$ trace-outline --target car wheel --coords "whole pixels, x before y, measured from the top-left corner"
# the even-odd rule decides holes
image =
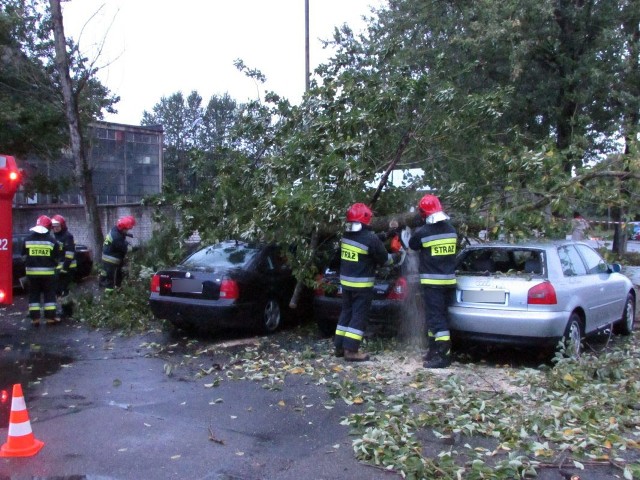
[[[269,299],[266,303],[263,311],[262,318],[262,322],[261,327],[265,333],[271,333],[276,331],[280,326],[282,322],[282,315],[280,307],[278,301],[274,299]]]
[[[633,330],[635,319],[635,301],[633,296],[630,292],[627,297],[625,305],[622,316],[620,320],[614,324],[614,333],[619,334],[626,335],[630,335]]]
[[[582,340],[584,336],[584,331],[581,318],[577,313],[573,312],[570,317],[563,337],[565,346],[565,352],[567,356],[575,358],[579,357],[582,349]]]

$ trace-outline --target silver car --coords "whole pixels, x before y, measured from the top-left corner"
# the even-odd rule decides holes
[[[456,297],[449,309],[453,339],[526,346],[554,347],[564,338],[573,355],[579,354],[582,340],[585,336],[612,327],[616,333],[627,335],[632,332],[635,319],[636,292],[629,278],[620,273],[621,267],[617,264],[610,265],[590,246],[581,242],[563,241],[546,243],[508,244],[483,244],[467,247],[459,254],[458,261]]]

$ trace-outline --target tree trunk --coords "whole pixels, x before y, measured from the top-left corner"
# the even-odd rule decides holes
[[[66,118],[69,126],[71,149],[74,161],[76,181],[80,184],[82,194],[84,198],[84,205],[86,221],[91,226],[88,230],[90,236],[89,241],[97,255],[97,258],[101,258],[102,244],[104,239],[98,210],[93,188],[92,172],[86,157],[80,122],[76,93],[74,93],[69,67],[69,62],[64,31],[60,0],[49,0],[52,18],[55,48],[55,63],[60,79]]]
[[[289,308],[293,309],[297,308],[298,302],[304,286],[303,282],[299,279],[297,282],[289,304]],[[319,238],[317,228],[312,234],[310,242],[310,247],[312,251],[312,258],[314,257],[317,250]],[[306,266],[307,268],[310,266],[308,262]]]

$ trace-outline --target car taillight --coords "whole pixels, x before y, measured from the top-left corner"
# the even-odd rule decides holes
[[[9,394],[7,390],[0,390],[0,404],[6,404],[9,398]]]
[[[547,282],[543,282],[531,288],[528,292],[528,296],[527,300],[528,304],[533,305],[552,305],[557,304],[557,299],[556,292],[554,288],[551,283]]]
[[[220,288],[220,298],[231,299],[239,299],[239,287],[236,281],[228,279],[222,281]]]
[[[407,280],[403,277],[399,277],[396,281],[387,298],[391,300],[404,300],[407,295]]]
[[[160,293],[162,294],[170,292],[172,287],[172,282],[171,278],[167,275],[154,274],[151,280],[150,288],[151,292]]]

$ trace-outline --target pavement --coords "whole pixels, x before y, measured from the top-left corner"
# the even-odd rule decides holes
[[[184,340],[174,338],[163,332],[151,332],[145,335],[123,336],[103,330],[91,330],[76,322],[33,329],[25,318],[26,300],[24,295],[16,298],[13,306],[0,309],[0,390],[18,382],[22,385],[33,435],[46,444],[37,455],[26,458],[0,458],[0,479],[154,479],[270,479],[297,480],[302,478],[367,480],[397,476],[358,462],[354,457],[348,427],[339,424],[343,416],[365,407],[338,402],[331,406],[326,386],[315,383],[307,376],[289,374],[283,388],[265,388],[266,381],[223,381],[217,386],[204,387],[212,378],[199,378],[193,371],[229,365],[234,355],[245,350],[247,339],[237,339],[238,348],[224,350],[220,356],[197,359],[185,354],[179,344]],[[0,426],[0,444],[8,440],[8,422]],[[159,345],[167,352],[164,356],[149,355]]]
[[[0,390],[19,382],[22,386],[34,436],[46,444],[38,454],[27,458],[0,458],[0,479],[78,480],[82,478],[99,480],[194,479],[252,480],[265,479],[295,480],[307,478],[365,480],[400,478],[395,474],[361,463],[355,459],[348,427],[339,424],[343,417],[367,408],[342,402],[331,403],[326,386],[303,375],[287,375],[283,388],[270,388],[268,381],[223,381],[217,386],[210,385],[211,377],[198,377],[196,371],[232,367],[234,355],[241,354],[251,340],[241,337],[221,340],[239,346],[197,359],[182,348],[187,341],[159,331],[130,336],[88,328],[80,323],[66,322],[59,326],[32,328],[25,318],[26,298],[25,294],[14,297],[14,305],[0,308]],[[614,468],[581,473],[581,480],[613,478]],[[640,267],[627,267],[622,271],[640,286]],[[8,438],[8,417],[0,416],[0,444]],[[559,479],[557,472],[546,471],[538,479]],[[166,355],[151,355],[159,347]],[[441,451],[442,445],[433,445],[434,452]]]

